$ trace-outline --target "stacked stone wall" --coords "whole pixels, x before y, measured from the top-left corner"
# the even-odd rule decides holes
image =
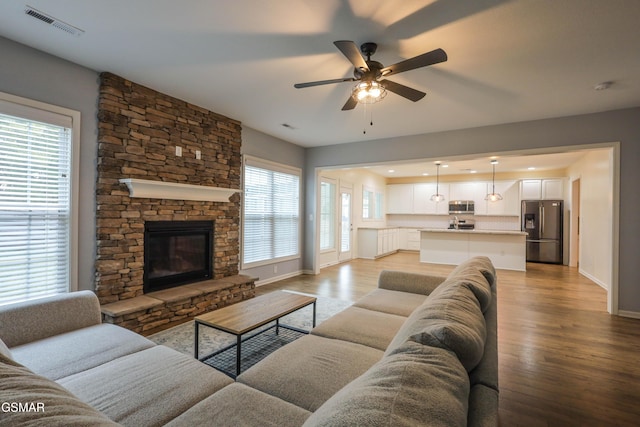
[[[229,202],[216,202],[131,198],[127,186],[118,182],[122,178],[131,178],[236,189],[240,189],[241,161],[241,126],[239,122],[140,85],[110,73],[102,73],[100,77],[97,183],[96,188],[97,244],[96,267],[96,292],[103,305],[143,295],[144,237],[144,221],[167,220],[215,220],[213,263],[214,279],[237,275],[239,262],[240,193],[233,195]],[[176,147],[182,147],[182,156],[176,156]],[[196,159],[196,151],[200,152],[201,159]]]

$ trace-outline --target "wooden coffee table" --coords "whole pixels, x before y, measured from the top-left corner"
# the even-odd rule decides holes
[[[251,336],[242,338],[242,336],[263,326],[275,321],[276,334],[280,333],[278,328],[285,328],[305,333],[309,332],[287,325],[280,324],[280,318],[309,305],[313,304],[313,313],[312,326],[315,327],[316,321],[316,298],[282,291],[276,291],[234,304],[194,318],[195,332],[194,357],[200,360],[205,360],[232,347],[236,346],[236,377],[241,371],[241,348],[244,341],[264,332],[261,331]],[[236,344],[225,348],[203,357],[199,357],[199,329],[200,325],[206,326],[232,334],[236,336]]]

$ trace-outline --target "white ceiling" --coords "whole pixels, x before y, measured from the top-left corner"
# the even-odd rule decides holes
[[[30,6],[85,31],[81,36],[73,36],[24,14],[25,1],[0,1],[0,35],[99,71],[109,71],[136,82],[238,120],[247,126],[305,147],[352,142],[610,110],[640,105],[640,0],[485,0],[463,1],[427,0],[233,0],[115,0],[103,1],[69,0],[27,0]],[[295,90],[294,83],[353,76],[351,63],[332,45],[334,40],[373,41],[380,45],[374,58],[387,66],[437,48],[445,49],[449,61],[393,76],[389,79],[428,93],[426,97],[415,104],[392,93],[366,111],[361,104],[352,111],[341,111],[353,82]],[[608,90],[596,91],[593,86],[606,80],[614,83]],[[372,111],[374,126],[367,125]]]

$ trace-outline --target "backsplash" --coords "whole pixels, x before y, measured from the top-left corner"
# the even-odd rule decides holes
[[[386,216],[387,222],[387,226],[394,227],[423,228],[448,228],[449,222],[454,216],[442,215],[413,215],[389,214]],[[490,216],[468,215],[458,215],[458,218],[462,220],[466,219],[475,221],[475,229],[484,230],[520,231],[520,222],[519,217],[511,216]]]

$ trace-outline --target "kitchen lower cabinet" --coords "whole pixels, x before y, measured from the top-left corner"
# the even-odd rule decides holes
[[[422,229],[420,245],[420,262],[438,264],[457,265],[473,256],[486,256],[491,260],[495,268],[522,271],[526,271],[526,233],[517,231],[466,230]]]
[[[399,228],[358,228],[358,258],[373,259],[397,252],[399,248]]]
[[[399,228],[399,250],[405,250],[420,251],[420,233],[418,229],[406,228]]]

